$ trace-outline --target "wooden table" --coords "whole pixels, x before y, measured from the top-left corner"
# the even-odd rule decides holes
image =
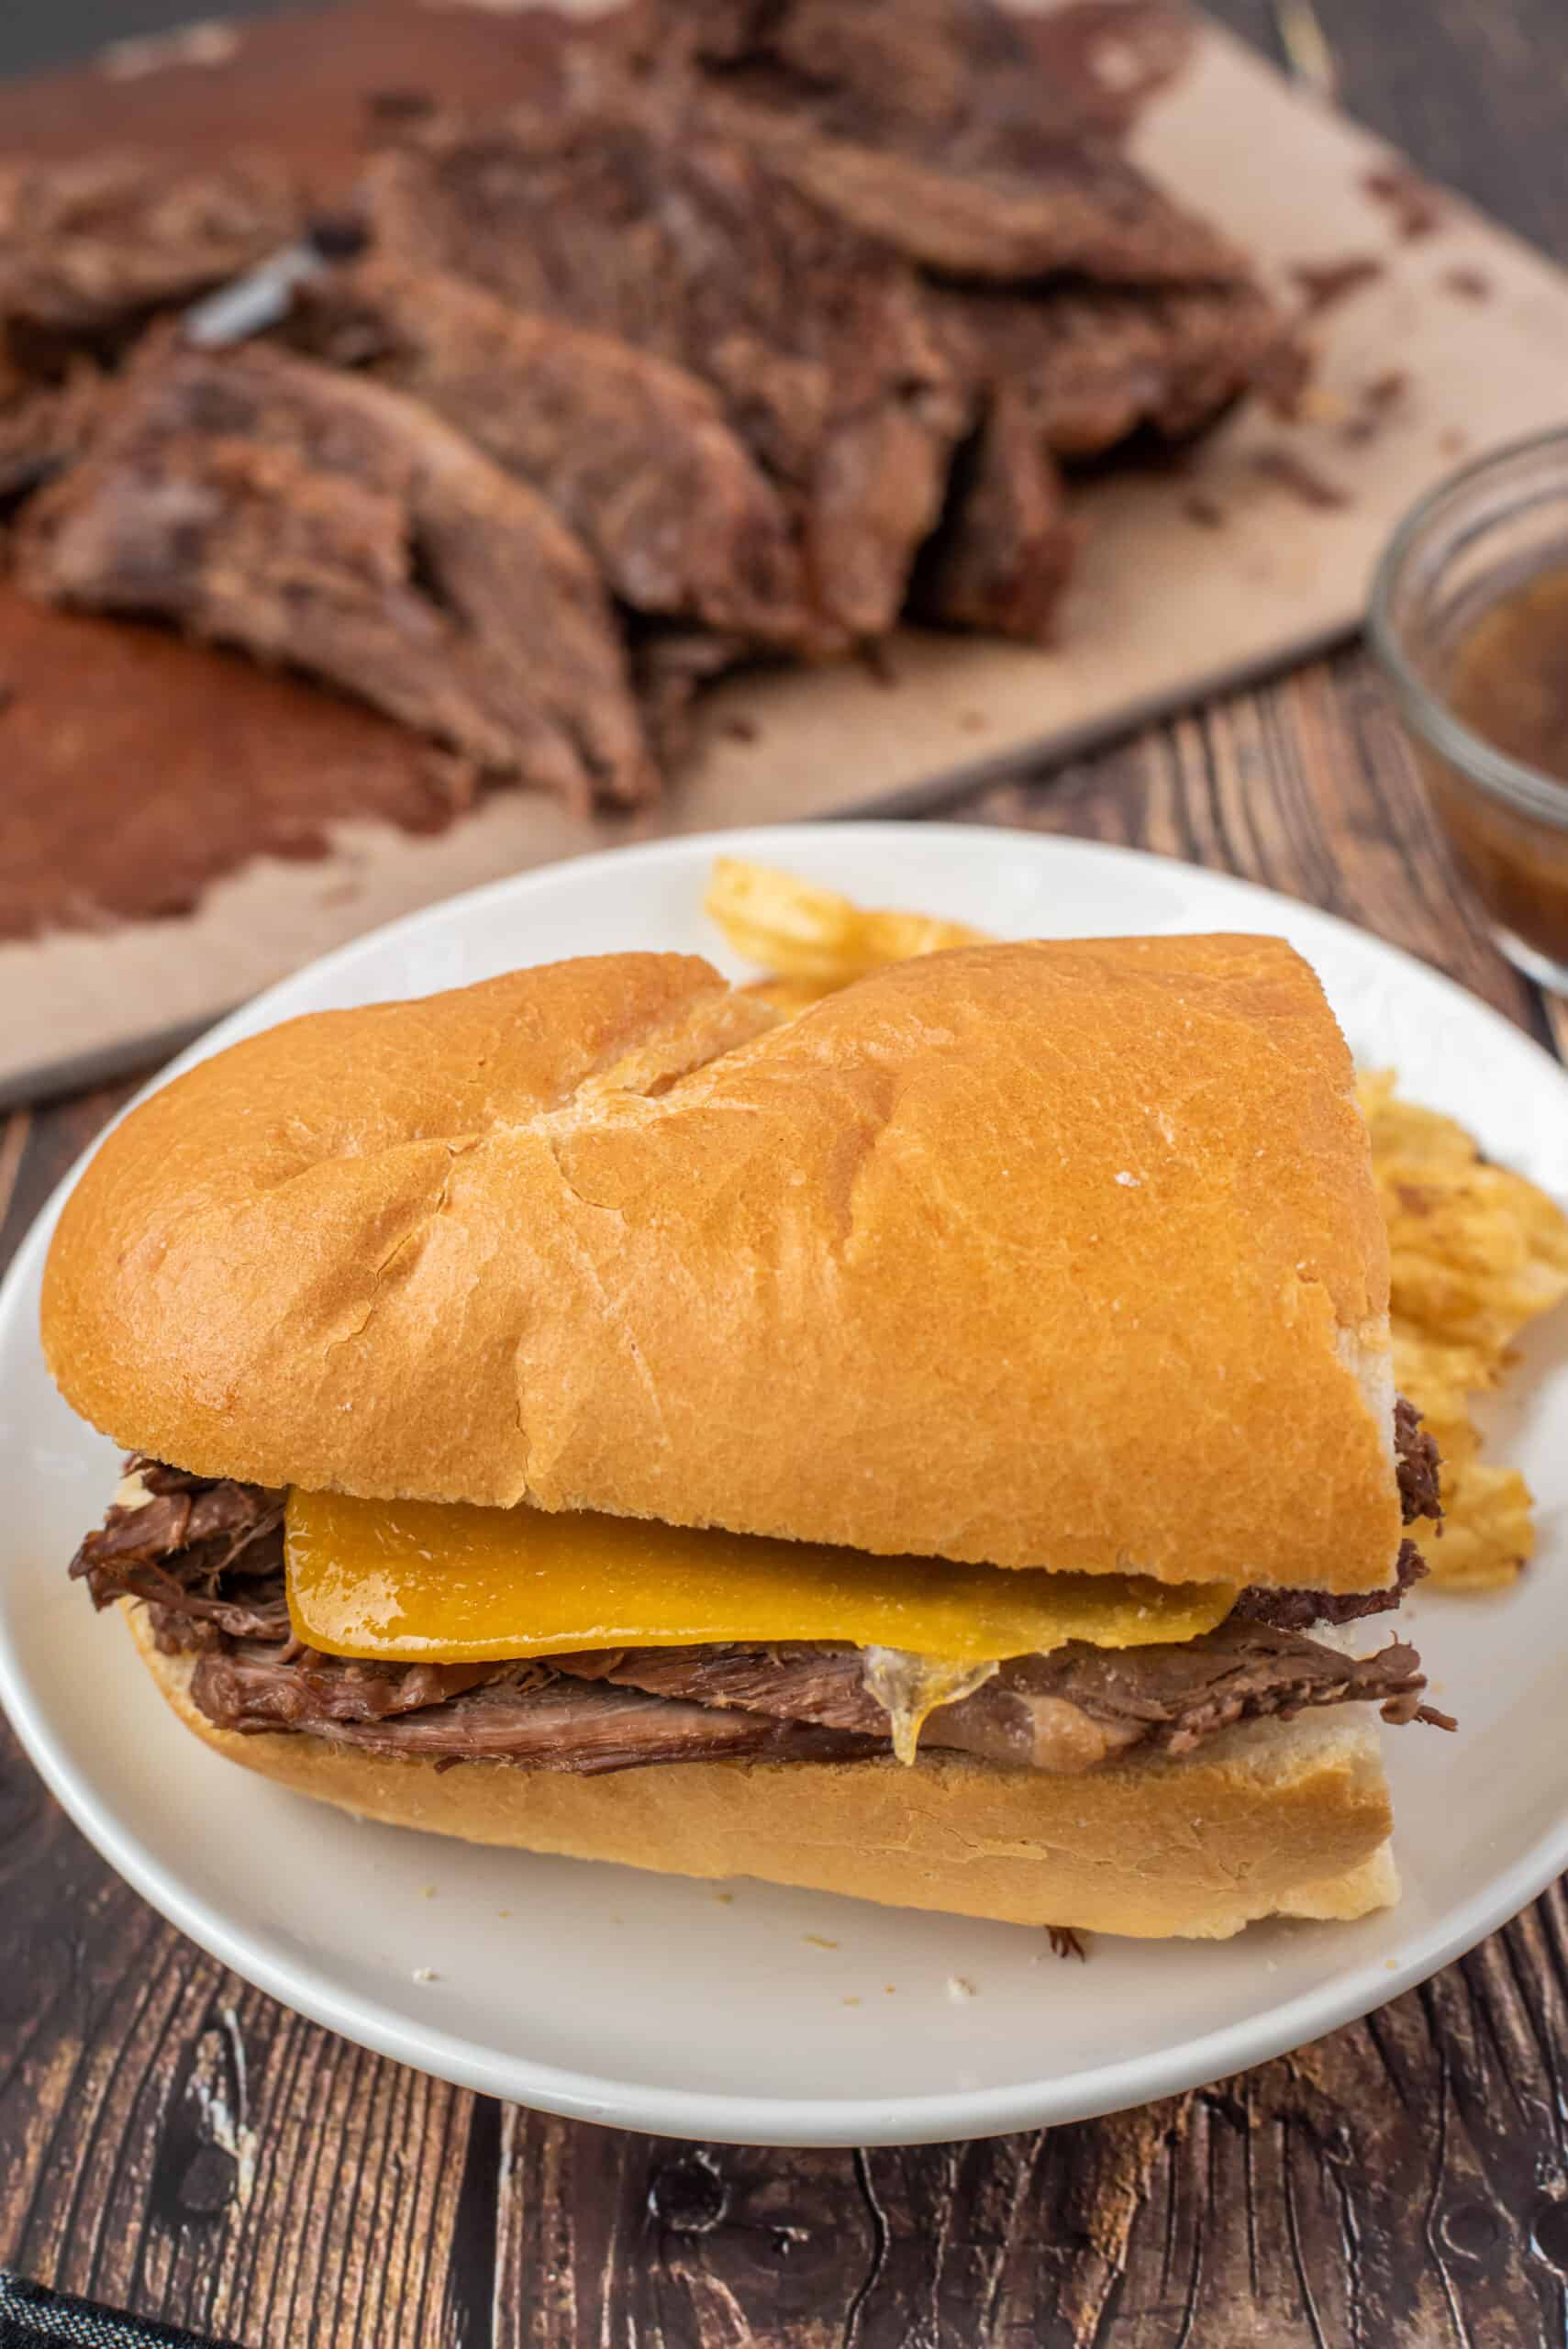
[[[912,2152],[784,2153],[640,2139],[511,2110],[406,2072],[290,2015],[194,1949],[107,1871],[55,1809],[0,1723],[0,2261],[39,2279],[268,2349],[361,2344],[820,2344],[930,2349],[984,2343],[1135,2349],[1530,2344],[1568,2332],[1568,1906],[1561,1886],[1468,1959],[1358,2026],[1237,2079],[1093,2124]],[[1496,955],[1445,859],[1386,707],[1362,657],[1352,652],[1161,729],[1057,775],[998,787],[955,816],[1119,841],[1241,874],[1374,929],[1453,974],[1557,1051],[1568,1050],[1568,1010],[1523,984]],[[1561,0],[1432,0],[1420,11],[1318,0],[1350,106],[1529,236],[1568,250],[1568,185],[1561,163],[1568,52]],[[119,1086],[14,1118],[0,1132],[0,1264],[9,1256],[57,1176],[130,1089]],[[254,2140],[243,2166],[203,2119],[218,2087]],[[1230,0],[1220,13],[1272,43],[1270,0]]]

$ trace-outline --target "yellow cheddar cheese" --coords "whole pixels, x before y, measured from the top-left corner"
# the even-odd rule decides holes
[[[539,1656],[595,1648],[809,1640],[896,1649],[967,1664],[1051,1650],[1076,1638],[1113,1648],[1189,1640],[1222,1620],[1237,1596],[1225,1583],[1169,1586],[1145,1577],[1005,1570],[914,1557],[881,1558],[859,1552],[612,1517],[410,1502],[383,1503],[294,1490],[286,1514],[287,1599],[296,1636],[326,1653],[361,1659],[470,1661]]]

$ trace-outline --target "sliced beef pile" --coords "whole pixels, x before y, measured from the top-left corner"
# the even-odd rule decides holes
[[[42,600],[164,622],[311,672],[457,752],[465,793],[479,773],[539,782],[577,806],[642,799],[683,747],[705,683],[749,658],[821,658],[883,637],[901,618],[1047,642],[1080,546],[1070,471],[1142,433],[1184,440],[1252,390],[1287,397],[1298,362],[1240,252],[1133,165],[1111,127],[1180,66],[1187,35],[1134,32],[1114,92],[987,0],[638,0],[615,29],[566,46],[548,98],[484,114],[397,92],[373,106],[366,167],[350,215],[317,222],[282,167],[247,157],[203,169],[140,154],[0,168],[0,512],[44,492],[20,539],[19,584]],[[158,317],[309,236],[328,270],[300,291],[272,360],[175,353]],[[123,387],[81,371],[117,367],[135,352]]]
[[[509,472],[536,486],[592,550],[614,595],[638,613],[689,619],[765,645],[811,646],[800,555],[783,501],[727,423],[717,395],[687,370],[622,340],[515,306],[453,275],[382,255],[329,273],[305,289],[289,330],[293,344],[419,398]]]
[[[1282,321],[1273,306],[1251,284],[1138,289],[1072,282],[1029,294],[970,287],[934,288],[931,295],[955,368],[968,379],[1006,389],[1020,404],[1044,447],[1063,461],[1097,457],[1147,426],[1167,441],[1182,441],[1212,424],[1270,369],[1281,349]]]
[[[230,1480],[206,1480],[139,1454],[126,1460],[126,1475],[102,1526],[85,1537],[71,1564],[72,1576],[85,1579],[95,1605],[101,1609],[128,1595],[147,1602],[158,1628],[179,1627],[184,1645],[212,1645],[220,1635],[284,1640],[288,1635],[288,1615],[282,1587],[284,1493]]]
[[[820,1760],[886,1753],[891,1743],[889,1717],[864,1684],[864,1657],[857,1649],[808,1642],[595,1651],[535,1662],[396,1665],[334,1659],[293,1638],[284,1589],[283,1495],[231,1482],[206,1480],[136,1457],[103,1527],[86,1537],[71,1566],[100,1608],[127,1596],[147,1603],[161,1648],[195,1653],[192,1698],[217,1726],[246,1732],[288,1730],[383,1753],[415,1753],[450,1762],[486,1757],[582,1773],[727,1755]],[[1424,1682],[1415,1651],[1396,1641],[1372,1658],[1351,1659],[1293,1629],[1249,1617],[1243,1607],[1215,1631],[1184,1643],[1113,1652],[1082,1642],[1006,1664],[973,1695],[932,1711],[921,1731],[925,1746],[971,1753],[1009,1765],[1078,1771],[1138,1749],[1180,1756],[1230,1725],[1348,1701],[1379,1704],[1387,1720],[1449,1722],[1419,1701]]]
[[[987,0],[903,0],[895,11],[874,0],[787,0],[725,6],[711,0],[666,0],[644,9],[642,51],[655,73],[681,49],[703,69],[714,98],[795,184],[844,218],[937,272],[978,280],[1035,279],[1064,271],[1137,285],[1242,279],[1249,268],[1236,246],[1168,199],[1096,126],[1075,89],[1046,78],[1023,30]]]
[[[596,798],[635,803],[657,788],[613,615],[589,553],[538,494],[497,466],[427,407],[377,384],[268,348],[202,351],[172,337],[150,337],[113,394],[82,460],[25,508],[16,551],[20,582],[41,599],[87,610],[170,620],[190,632],[313,672],[499,775],[527,778],[584,809]]]
[[[243,156],[205,169],[149,154],[124,151],[63,162],[17,161],[0,165],[0,325],[12,364],[28,373],[53,373],[62,356],[85,346],[101,351],[161,307],[186,303],[286,244],[296,232],[305,208],[291,174],[268,156]]]
[[[902,0],[895,12],[881,0],[640,0],[624,23],[627,51],[640,70],[669,70],[673,53],[684,66],[695,64],[753,104],[798,114],[827,132],[941,155],[977,147],[995,161],[1022,161],[1015,141],[1028,142],[1041,120],[1057,128],[1081,127],[1075,95],[1043,82],[1027,36],[1012,15],[982,0]]]
[[[879,0],[640,0],[620,20],[625,50],[642,70],[666,69],[673,52],[754,104],[803,114],[828,133],[996,171],[1027,174],[1045,139],[1127,132],[1150,97],[1168,84],[1189,61],[1195,31],[1184,10],[1088,6],[1024,24],[1018,10],[985,0],[902,0],[895,12]]]
[[[943,521],[921,557],[912,602],[917,614],[945,625],[984,629],[1038,643],[1049,640],[1059,598],[1070,580],[1084,531],[1073,513],[1062,466],[1103,455],[1142,429],[1176,442],[1207,428],[1271,370],[1286,382],[1278,314],[1251,284],[1140,289],[1069,282],[1026,292],[950,285],[931,285],[928,297],[956,374],[976,392],[981,418],[953,468]]]
[[[1172,441],[1201,432],[1253,388],[1284,400],[1298,390],[1305,362],[1236,247],[1172,202],[1131,164],[1106,127],[1103,91],[1046,67],[1029,32],[990,0],[915,0],[893,12],[873,0],[643,0],[626,47],[633,68],[654,83],[685,72],[706,88],[709,106],[771,169],[836,217],[915,262],[954,371],[975,402],[975,419],[951,477],[942,521],[917,572],[913,607],[926,620],[1046,641],[1078,547],[1056,465],[1100,454],[1147,427]],[[1179,53],[1150,66],[1156,83],[1180,63]]]
[[[424,121],[371,163],[363,197],[377,249],[473,280],[518,307],[614,336],[700,376],[715,389],[728,422],[795,517],[809,598],[822,622],[849,638],[884,632],[897,617],[917,549],[937,519],[951,454],[967,415],[908,262],[801,193],[683,87],[638,90],[622,83],[595,90],[592,104],[545,114],[517,108],[497,122]]]

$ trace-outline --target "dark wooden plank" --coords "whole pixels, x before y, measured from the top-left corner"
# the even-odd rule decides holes
[[[0,2261],[70,2289],[255,2343],[461,2340],[449,2319],[449,2261],[474,2099],[347,2045],[275,2006],[197,1952],[111,1876],[57,1811],[0,1724]]]

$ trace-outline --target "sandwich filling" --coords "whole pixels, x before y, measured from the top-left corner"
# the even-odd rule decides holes
[[[1200,1616],[1121,1627],[1114,1645],[1070,1635],[1038,1652],[940,1660],[851,1638],[752,1638],[651,1645],[631,1639],[535,1653],[437,1660],[331,1653],[302,1638],[290,1607],[283,1492],[203,1477],[133,1454],[117,1500],[72,1563],[99,1608],[124,1598],[147,1606],[161,1651],[192,1657],[191,1699],[217,1728],[247,1733],[286,1731],[382,1754],[426,1756],[444,1766],[481,1759],[584,1773],[728,1757],[819,1761],[947,1748],[1011,1765],[1072,1773],[1140,1751],[1184,1755],[1231,1724],[1341,1702],[1378,1703],[1386,1720],[1453,1724],[1421,1700],[1425,1682],[1415,1649],[1397,1640],[1360,1659],[1308,1632],[1394,1607],[1425,1568],[1408,1540],[1389,1588],[1353,1596],[1254,1587],[1214,1604],[1212,1585],[1168,1595],[1178,1605],[1207,1591]],[[1396,1441],[1405,1522],[1439,1515],[1436,1453],[1414,1410],[1398,1404]],[[1060,1579],[995,1575],[1000,1586]]]

